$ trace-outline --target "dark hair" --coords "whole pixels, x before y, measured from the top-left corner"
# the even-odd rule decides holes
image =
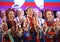
[[[8,19],[8,15],[10,11],[13,11],[15,13],[14,9],[10,8],[9,7],[6,11],[6,16]]]
[[[26,11],[28,11],[28,9],[32,9],[32,7],[28,7],[27,6]]]
[[[54,15],[53,11],[50,9],[46,9],[45,11],[44,9],[43,15],[45,19],[46,17],[46,13],[49,11],[53,12],[52,13],[52,15]]]

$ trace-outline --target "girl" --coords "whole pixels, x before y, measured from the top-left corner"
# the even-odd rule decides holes
[[[50,9],[46,9],[44,12],[45,18],[46,20],[44,24],[43,25],[43,29],[45,29],[44,32],[44,34],[48,35],[48,36],[50,39],[52,36],[53,40],[52,38],[50,42],[53,41],[51,42],[55,42],[55,37],[54,39],[55,33],[54,29],[55,27],[54,14],[53,13]]]
[[[6,18],[7,18],[7,21],[6,22],[8,29],[6,32],[3,33],[5,36],[4,37],[6,38],[6,42],[8,42],[7,40],[10,40],[11,42],[14,42],[14,40],[13,37],[15,32],[15,28],[16,28],[16,22],[14,21],[14,14],[15,14],[15,11],[13,9],[10,8],[6,10]],[[6,34],[8,34],[6,35]],[[7,36],[7,35],[9,35]],[[4,25],[3,25],[4,26]]]
[[[29,6],[26,10],[27,17],[25,22],[24,25],[24,29],[25,27],[24,31],[26,36],[26,38],[30,38],[29,37],[32,39],[28,39],[30,40],[25,42],[31,42],[29,41],[33,42],[37,42],[34,40],[36,40],[36,36],[35,25],[35,18],[33,16],[33,9],[30,7]],[[26,29],[26,27],[27,27],[27,28]],[[27,34],[29,35],[26,35]],[[32,37],[30,37],[30,36],[31,36]]]

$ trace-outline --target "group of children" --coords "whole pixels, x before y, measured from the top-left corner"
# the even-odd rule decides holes
[[[19,8],[15,10],[11,8],[10,8],[6,10],[1,10],[0,13],[0,27],[3,33],[2,34],[2,42],[59,42],[60,38],[59,34],[60,36],[60,11],[57,11],[56,14],[57,17],[55,19],[53,11],[49,9],[44,10],[42,14],[42,10],[41,12],[38,8],[27,7],[29,8],[26,8],[25,12],[22,8]],[[42,17],[43,15],[44,19]]]

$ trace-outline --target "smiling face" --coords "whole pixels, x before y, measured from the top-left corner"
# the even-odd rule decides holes
[[[35,10],[34,13],[34,17],[37,18],[38,18],[39,14],[39,10]]]
[[[11,10],[8,14],[8,18],[9,20],[13,20],[14,18],[14,12],[12,11]]]
[[[42,12],[39,13],[39,18],[42,18]]]
[[[38,12],[34,12],[34,17],[38,17],[39,13]]]
[[[57,18],[60,18],[60,11],[57,11],[56,14]]]
[[[22,9],[18,9],[17,12],[18,16],[23,16],[24,15],[24,11]]]
[[[54,17],[51,11],[47,11],[46,14],[47,21],[48,20],[52,20]]]
[[[6,16],[5,11],[1,11],[1,16],[2,20],[6,20]]]
[[[58,18],[57,17],[56,24],[58,26],[60,26],[60,19]]]
[[[5,13],[5,11],[1,11],[1,15],[3,16],[7,15]]]

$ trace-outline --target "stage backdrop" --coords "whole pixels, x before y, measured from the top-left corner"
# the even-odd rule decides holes
[[[40,10],[43,10],[49,8],[54,11],[59,10],[60,10],[60,0],[44,0],[44,8]],[[14,0],[0,0],[0,9],[6,9],[12,7],[13,3],[14,5]],[[34,0],[25,0],[24,4],[21,6],[23,9],[26,9],[26,7],[30,6],[34,8],[35,7],[37,7],[38,8],[35,3]],[[18,1],[20,0],[16,0]],[[39,0],[37,0],[37,1],[38,1]]]

